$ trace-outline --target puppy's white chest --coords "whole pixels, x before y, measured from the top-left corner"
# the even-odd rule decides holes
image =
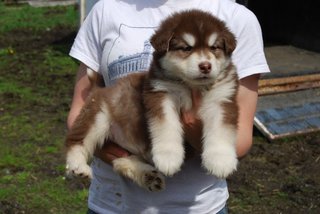
[[[186,89],[187,90],[180,91],[176,94],[172,94],[175,96],[176,96],[177,104],[178,108],[183,111],[187,111],[191,109],[192,107],[192,102],[191,91]]]
[[[192,104],[191,91],[188,87],[172,82],[165,81],[159,80],[157,80],[152,82],[152,86],[153,86],[155,91],[166,91],[174,102],[176,106],[178,111],[183,110],[189,110],[192,108]]]

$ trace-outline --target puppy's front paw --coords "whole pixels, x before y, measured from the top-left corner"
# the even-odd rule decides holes
[[[72,164],[67,164],[66,167],[66,175],[69,177],[79,177],[92,179],[92,171],[89,165],[85,164],[76,164],[78,165]]]
[[[165,175],[167,176],[171,176],[177,172],[180,171],[181,166],[183,162],[184,156],[183,154],[177,154],[170,152],[166,152],[168,153],[161,152],[163,153],[157,153],[153,155],[153,161],[156,168]]]
[[[238,160],[235,151],[231,150],[229,151],[222,151],[204,152],[202,155],[202,161],[203,165],[207,170],[209,173],[214,175],[218,177],[219,178],[225,178],[234,172],[237,168]]]
[[[143,177],[143,183],[145,188],[152,192],[160,191],[164,189],[165,187],[165,179],[163,175],[155,170],[151,170],[153,171],[146,171]]]

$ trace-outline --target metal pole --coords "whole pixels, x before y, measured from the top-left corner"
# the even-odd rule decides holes
[[[80,0],[80,25],[82,24],[85,18],[86,14],[86,0]]]

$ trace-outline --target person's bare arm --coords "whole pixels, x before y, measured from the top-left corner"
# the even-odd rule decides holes
[[[90,82],[87,75],[87,67],[85,64],[81,63],[78,69],[74,91],[71,107],[68,115],[67,122],[67,126],[69,130],[72,126],[74,122],[85,102],[85,100],[89,93],[90,89]]]
[[[238,97],[239,111],[238,135],[236,147],[237,154],[239,158],[245,156],[249,151],[252,145],[253,139],[253,126],[254,118],[256,110],[258,98],[258,82],[260,75],[256,74],[257,75],[252,75],[244,78],[240,80],[240,85]]]

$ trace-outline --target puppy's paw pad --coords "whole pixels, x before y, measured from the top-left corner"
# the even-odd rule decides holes
[[[147,171],[144,175],[143,178],[144,182],[143,182],[145,186],[149,191],[154,192],[160,191],[164,189],[165,187],[165,179],[163,175],[159,172],[155,170],[151,171]]]

